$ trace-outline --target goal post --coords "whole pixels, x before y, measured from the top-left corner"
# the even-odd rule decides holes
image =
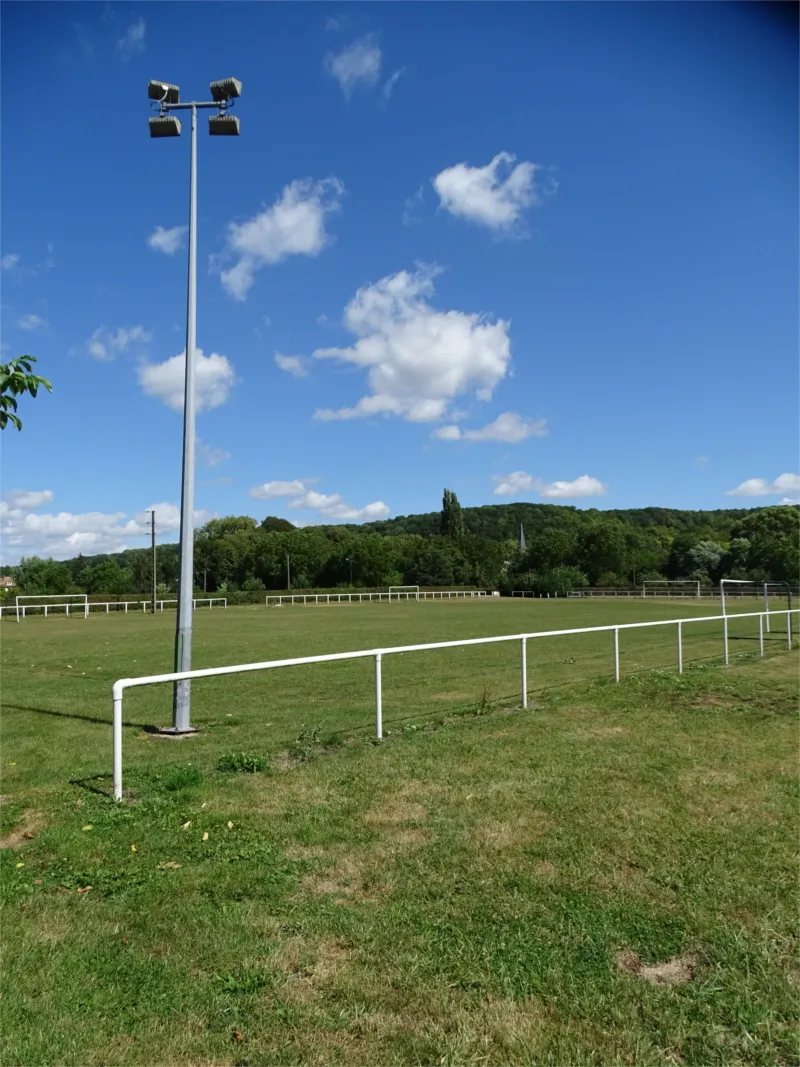
[[[45,609],[50,606],[57,607],[64,607],[66,615],[69,615],[70,602],[78,600],[77,608],[83,607],[83,617],[87,619],[89,612],[88,594],[31,594],[19,595],[15,596],[15,607],[16,621],[20,622],[25,616],[25,605],[23,601],[48,601],[52,603],[40,605]]]
[[[689,596],[701,599],[701,581],[692,579],[682,580],[653,579],[642,581],[642,597],[653,596],[664,596],[671,597],[675,595],[683,598]]]
[[[764,608],[766,613],[766,632],[770,634],[770,627],[769,604],[770,596],[786,596],[787,602],[787,610],[791,611],[792,605],[792,593],[790,583],[783,581],[768,581],[763,583]],[[773,590],[776,592],[769,592]]]
[[[403,597],[407,599],[413,598],[419,600],[420,589],[418,585],[402,585],[398,586],[390,586],[388,591],[390,602],[394,593],[399,601]]]

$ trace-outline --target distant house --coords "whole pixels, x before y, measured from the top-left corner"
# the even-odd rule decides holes
[[[15,587],[15,583],[12,577],[8,576],[0,576],[0,589],[10,589]]]

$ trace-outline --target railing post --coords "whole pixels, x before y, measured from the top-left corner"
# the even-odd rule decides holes
[[[620,671],[619,648],[619,629],[615,628],[613,632],[614,634],[614,674],[616,683],[620,682]]]
[[[521,686],[522,708],[527,710],[528,704],[527,675],[527,638],[523,637],[521,641]]]
[[[113,696],[113,785],[114,799],[119,802],[122,798],[122,690],[117,695],[116,686]]]
[[[678,621],[677,626],[677,645],[678,667],[678,673],[683,674],[683,659],[682,636],[682,621]]]
[[[787,646],[790,651],[792,648],[792,641],[791,618],[791,612],[787,610]]]
[[[376,739],[382,740],[382,657],[380,653],[375,654],[375,711]]]
[[[723,618],[723,628],[724,650],[724,662],[727,667],[729,663],[728,628],[728,618],[726,614]]]
[[[759,653],[762,658],[764,655],[764,615],[759,615]],[[769,621],[767,617],[767,622]]]

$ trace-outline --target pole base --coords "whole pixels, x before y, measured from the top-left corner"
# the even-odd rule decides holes
[[[194,735],[198,733],[199,729],[195,727],[190,727],[187,729],[179,729],[173,726],[169,727],[158,728],[155,732],[158,736],[163,736],[169,738],[174,738],[178,739]]]

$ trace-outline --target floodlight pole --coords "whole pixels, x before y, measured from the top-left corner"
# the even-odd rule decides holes
[[[197,195],[196,107],[191,105],[190,187],[187,306],[182,477],[180,542],[180,571],[175,648],[175,672],[191,671],[194,557],[194,502],[196,423],[195,396],[196,329],[196,245]],[[191,732],[190,709],[190,682],[185,680],[174,683],[172,729],[176,733]]]
[[[196,245],[197,209],[197,109],[217,109],[218,116],[209,120],[209,133],[239,134],[238,119],[226,117],[226,113],[233,100],[241,94],[241,83],[236,79],[225,79],[211,83],[212,102],[193,101],[181,103],[179,87],[160,82],[150,82],[147,95],[159,106],[159,117],[150,120],[151,136],[180,136],[179,121],[168,122],[169,112],[181,110],[191,110],[189,232],[183,440],[180,540],[180,570],[175,647],[175,673],[191,671],[191,659],[194,574],[194,497],[196,440],[195,428],[196,414]],[[190,717],[190,682],[186,679],[175,682],[171,734],[194,733]]]

